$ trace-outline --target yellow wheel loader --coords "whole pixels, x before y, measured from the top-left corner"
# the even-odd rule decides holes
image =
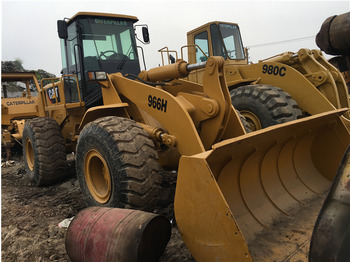
[[[22,134],[25,120],[39,116],[38,105],[38,99],[36,95],[34,97],[31,91],[31,84],[35,92],[36,91],[40,90],[39,84],[35,74],[35,72],[2,72],[1,75],[2,90],[1,107],[1,122],[2,146],[5,148],[7,156],[7,160],[10,160],[11,156],[11,148],[13,147],[22,140]],[[16,87],[23,88],[23,91],[11,92],[11,88],[16,90]]]
[[[337,69],[324,59],[321,51],[317,50],[300,49],[297,53],[287,52],[265,59],[254,64],[248,64],[248,58],[247,49],[244,49],[238,24],[216,21],[201,26],[187,33],[187,45],[181,48],[181,59],[183,55],[183,49],[187,47],[189,63],[204,62],[211,56],[222,56],[225,60],[225,76],[230,92],[232,103],[236,109],[240,111],[250,124],[252,131],[273,125],[290,121],[306,116],[341,108],[349,108],[349,102],[346,84],[341,74]],[[203,81],[203,70],[197,70],[189,74],[188,80],[199,83]],[[177,52],[171,51],[166,47],[159,50],[162,54],[163,65],[164,63],[163,53],[167,53],[168,57],[174,52],[178,58]],[[350,116],[348,112],[344,115],[343,120],[349,128]],[[347,31],[339,31],[343,38],[347,38]]]
[[[58,21],[58,31],[61,42],[63,58],[63,75],[58,82],[53,82],[43,87],[39,99],[39,105],[46,114],[26,123],[23,134],[24,153],[27,170],[39,186],[60,178],[59,165],[64,149],[76,151],[76,171],[83,196],[89,205],[116,207],[154,211],[162,197],[163,170],[178,170],[171,173],[177,176],[175,199],[175,218],[185,244],[197,261],[249,261],[262,259],[273,260],[276,253],[282,246],[274,244],[260,248],[261,243],[255,244],[256,239],[270,241],[283,219],[290,219],[297,210],[306,208],[309,202],[315,198],[321,199],[330,186],[339,166],[350,143],[349,132],[340,118],[347,110],[332,110],[247,134],[232,103],[225,76],[225,63],[222,57],[211,56],[203,63],[190,64],[182,60],[172,64],[140,72],[133,25],[138,19],[131,16],[97,13],[79,13],[67,21]],[[191,72],[204,68],[202,84],[184,80]],[[281,242],[292,244],[294,248],[288,247],[278,254],[293,253],[298,243],[292,238]],[[287,228],[283,223],[284,234],[300,228]],[[144,43],[148,40],[148,30],[144,28]],[[306,216],[314,224],[314,216]]]

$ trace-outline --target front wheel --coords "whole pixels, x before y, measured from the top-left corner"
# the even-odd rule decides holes
[[[287,122],[298,119],[302,117],[302,112],[299,108],[297,102],[291,98],[289,94],[281,89],[270,85],[249,85],[236,88],[230,91],[231,101],[236,110],[237,110],[245,117],[249,124],[252,131],[255,131],[270,126]]]
[[[154,147],[153,141],[149,138],[147,134],[135,121],[120,117],[110,116],[98,119],[86,125],[80,134],[77,147],[76,160],[76,169],[79,182],[84,198],[88,205],[93,206],[93,205],[134,209],[149,211],[153,211],[156,206],[160,181],[160,177],[159,173],[161,169],[158,160],[158,155]]]

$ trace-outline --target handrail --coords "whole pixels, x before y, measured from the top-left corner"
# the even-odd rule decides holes
[[[176,59],[178,59],[178,55],[177,51],[173,50],[168,50],[170,49],[166,46],[162,48],[157,51],[161,53],[162,65],[164,65],[164,60],[163,53],[167,53],[168,58],[168,62],[169,64],[171,63],[170,58],[170,53],[175,53],[176,55]],[[196,44],[191,44],[189,45],[185,45],[181,47],[181,57],[182,61],[184,59],[184,55],[183,50],[185,48],[189,48],[194,47],[199,49],[203,54],[206,58],[207,61],[208,59],[208,57],[202,49]]]
[[[162,60],[162,65],[164,65],[164,62],[163,53],[167,53],[168,59],[168,63],[171,64],[170,57],[170,53],[175,53],[176,57],[176,59],[178,59],[178,55],[177,51],[173,50],[168,50],[170,49],[166,46],[167,47],[164,47],[158,50],[159,53],[160,51]],[[162,50],[165,49],[167,50]]]
[[[42,89],[44,93],[45,107],[56,106],[62,104],[73,104],[73,102],[69,103],[66,103],[64,82],[64,78],[67,77],[74,77],[77,89],[79,101],[80,106],[82,102],[80,92],[79,84],[77,76],[74,74],[68,74],[66,75],[62,75],[61,77],[47,78],[42,78],[41,83]],[[47,97],[47,90],[49,89],[52,88],[54,92],[55,104],[51,105],[48,104]],[[43,81],[50,81],[52,82],[48,84],[44,86],[43,85]],[[53,81],[58,80],[60,81],[55,82]],[[58,91],[57,92],[56,87],[58,87]],[[60,101],[57,101],[59,97]]]
[[[74,77],[76,81],[76,85],[78,94],[79,102],[80,103],[82,102],[80,93],[79,82],[77,76],[74,74],[66,74],[68,75],[64,75],[60,78],[64,79],[62,78],[67,77]]]
[[[183,49],[187,47],[187,48],[191,47],[195,47],[199,49],[203,54],[206,58],[207,61],[208,59],[208,57],[202,49],[196,44],[188,44],[190,45],[185,45],[181,47],[181,57],[183,60]]]

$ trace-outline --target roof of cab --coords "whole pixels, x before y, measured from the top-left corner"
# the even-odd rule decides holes
[[[202,29],[207,27],[211,25],[212,24],[231,24],[237,26],[239,25],[236,23],[231,22],[215,21],[211,21],[213,22],[209,22],[187,32],[187,36],[188,35],[192,34],[199,30],[203,30]]]
[[[133,22],[137,22],[138,20],[138,18],[134,16],[125,15],[119,14],[103,13],[93,12],[78,12],[68,20],[68,23],[73,20],[74,20],[78,17],[83,16],[88,16],[105,17],[112,17],[116,18],[129,19],[135,21]]]
[[[33,71],[21,72],[8,72],[2,71],[1,74],[1,80],[4,81],[24,81],[30,79],[37,78],[36,75],[37,74]]]

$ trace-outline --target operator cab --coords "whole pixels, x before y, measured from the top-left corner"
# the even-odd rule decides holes
[[[137,17],[123,15],[99,13],[80,12],[70,19],[58,21],[58,33],[61,40],[62,70],[63,75],[73,74],[77,76],[81,90],[81,94],[85,103],[86,108],[103,104],[102,98],[101,89],[97,82],[89,82],[89,74],[97,78],[106,74],[118,72],[138,75],[140,71],[139,57],[138,57],[134,27],[134,23],[138,21]],[[68,101],[78,98],[74,92],[76,88],[72,82],[71,89],[68,80],[65,84],[66,102],[76,102],[74,101]],[[148,43],[148,30],[146,26],[142,31],[144,32],[144,41]]]
[[[221,56],[228,62],[236,64],[247,63],[247,60],[241,37],[240,32],[238,25],[234,23],[221,22],[215,21],[217,22],[210,22],[187,33],[188,44],[195,44],[200,48],[196,48],[195,52],[189,49],[189,63],[197,63],[206,61],[209,56]]]

